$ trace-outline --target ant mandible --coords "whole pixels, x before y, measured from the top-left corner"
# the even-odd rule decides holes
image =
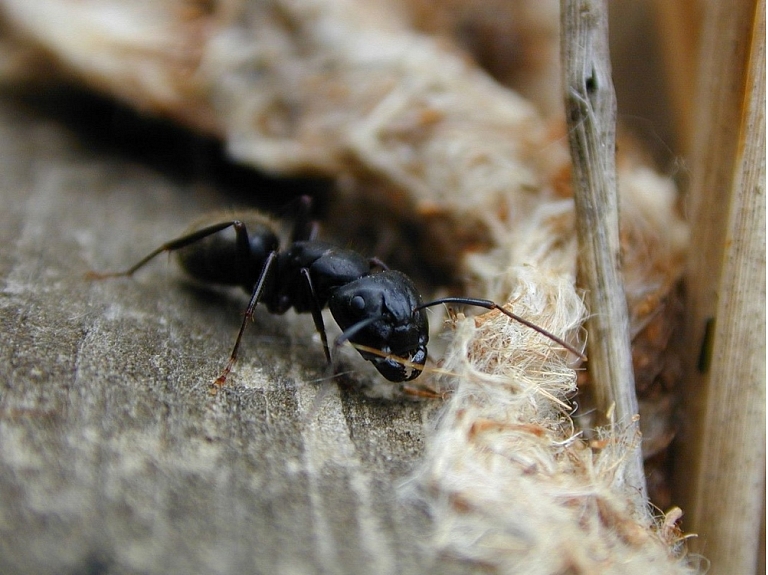
[[[356,252],[316,239],[318,225],[308,219],[311,201],[306,195],[301,199],[289,246],[281,252],[274,222],[257,212],[244,212],[240,217],[201,227],[163,244],[126,270],[112,273],[88,272],[89,280],[131,276],[162,252],[175,252],[182,268],[192,277],[202,282],[239,286],[251,295],[228,362],[215,382],[218,387],[224,384],[237,359],[244,330],[258,303],[263,302],[270,313],[281,314],[292,308],[299,313],[310,312],[321,338],[326,360],[332,363],[322,312],[326,305],[342,331],[335,344],[350,341],[365,360],[370,361],[383,377],[393,382],[409,381],[419,376],[427,359],[428,323],[425,308],[441,304],[467,305],[496,310],[542,334],[583,359],[583,354],[560,338],[489,300],[463,297],[446,297],[424,303],[412,280],[402,272],[390,269],[377,258],[368,259]]]

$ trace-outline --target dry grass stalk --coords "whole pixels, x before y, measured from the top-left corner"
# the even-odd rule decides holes
[[[594,382],[597,406],[605,417],[624,428],[640,432],[635,418],[638,412],[630,347],[630,334],[626,300],[620,271],[619,211],[615,161],[616,101],[612,83],[608,39],[607,3],[597,0],[564,0],[561,4],[562,31],[561,35],[566,111],[573,168],[574,194],[579,245],[579,276],[586,289],[587,304],[593,312],[587,322],[588,333],[589,369]],[[640,496],[637,502],[639,506],[645,504],[646,490],[639,441],[629,457],[626,481]],[[615,409],[614,416],[607,415]]]
[[[698,533],[712,566],[712,573],[755,573],[760,557],[760,524],[764,519],[765,469],[765,151],[765,1],[757,0],[725,5],[716,1],[706,2],[696,123],[699,129],[695,143],[691,195],[694,223],[688,282],[691,309],[689,314],[690,372],[686,419],[689,425],[683,440],[680,469],[681,494],[686,496],[690,522],[687,527]]]
[[[702,3],[698,0],[678,0],[671,2],[664,0],[654,0],[656,19],[661,31],[659,35],[663,45],[665,71],[665,80],[669,83],[675,130],[682,145],[684,153],[689,153],[694,130],[692,109],[696,105],[691,96],[696,80],[697,68],[697,54],[700,43],[700,34],[702,10]]]

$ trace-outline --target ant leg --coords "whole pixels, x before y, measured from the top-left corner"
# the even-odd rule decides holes
[[[308,268],[302,268],[301,272],[306,281],[312,301],[311,313],[317,332],[320,334],[325,355],[328,364],[332,364],[330,351],[329,347],[321,308],[317,301],[313,284],[309,272]]]
[[[461,297],[445,297],[417,306],[413,312],[436,305],[450,303],[480,307],[490,310],[497,310],[514,320],[536,331],[560,345],[569,351],[575,354],[583,360],[587,360],[586,355],[562,339],[543,328],[519,316],[490,300]]]
[[[318,234],[318,225],[316,221],[310,219],[310,215],[312,204],[312,197],[304,195],[298,199],[299,205],[297,210],[291,237],[291,242],[304,241],[314,241]]]
[[[447,395],[447,392],[442,392],[426,385],[427,384],[413,384],[405,383],[400,386],[401,392],[406,396],[415,399],[445,399]]]
[[[135,264],[123,271],[103,273],[91,271],[86,274],[86,278],[90,280],[99,280],[118,277],[129,277],[152,260],[156,256],[164,252],[171,252],[190,245],[220,231],[230,227],[235,227],[238,252],[245,250],[246,252],[250,249],[247,231],[244,224],[236,219],[203,228],[165,243],[150,253]]]
[[[380,268],[381,270],[386,271],[390,269],[389,266],[380,259],[375,256],[369,259],[369,264],[372,269],[376,268]]]
[[[269,255],[263,266],[259,279],[252,293],[249,303],[247,307],[232,351],[226,366],[214,383],[217,386],[223,386],[237,359],[239,349],[244,331],[248,322],[253,317],[254,311],[262,296],[270,273],[276,260],[277,252],[273,251]]]

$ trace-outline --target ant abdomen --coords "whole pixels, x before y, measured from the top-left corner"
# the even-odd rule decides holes
[[[203,234],[212,227],[220,226],[223,221],[231,224],[223,229],[206,235],[175,251],[178,263],[187,274],[199,281],[209,283],[240,286],[250,294],[257,280],[268,255],[278,249],[279,241],[276,230],[277,226],[273,220],[256,211],[243,211],[238,213],[208,215],[192,224],[186,232],[185,237],[193,236],[198,232]],[[247,242],[247,247],[239,245],[239,242]],[[242,226],[247,233],[243,234]]]

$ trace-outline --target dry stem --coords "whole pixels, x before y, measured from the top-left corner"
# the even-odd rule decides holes
[[[766,367],[765,358],[765,177],[765,0],[749,0],[726,4],[714,1],[703,3],[705,19],[696,103],[697,108],[690,201],[694,224],[687,282],[689,303],[687,343],[691,347],[685,406],[685,427],[681,442],[679,468],[686,471],[677,478],[687,516],[687,527],[699,534],[700,545],[712,565],[711,573],[760,573],[762,526],[764,520]]]
[[[594,382],[598,406],[603,415],[622,429],[634,428],[639,438],[639,427],[635,416],[638,412],[631,358],[628,316],[620,269],[619,217],[615,157],[616,100],[612,83],[608,43],[607,4],[600,0],[561,0],[561,50],[564,72],[565,103],[573,168],[574,191],[579,245],[579,275],[587,290],[587,301],[592,314],[587,323],[589,335],[588,345],[590,373]],[[638,494],[637,505],[644,505],[646,492],[639,439],[625,468],[625,480]]]

